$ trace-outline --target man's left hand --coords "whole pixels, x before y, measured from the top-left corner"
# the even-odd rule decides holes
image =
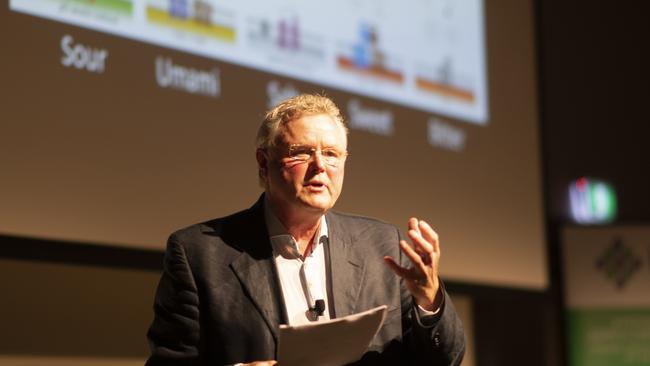
[[[408,224],[409,229],[407,234],[413,244],[408,243],[404,240],[400,240],[399,246],[402,251],[410,260],[412,265],[408,268],[400,266],[392,257],[388,256],[384,257],[384,260],[391,269],[394,272],[404,280],[407,288],[415,299],[416,304],[428,311],[437,311],[441,304],[443,297],[440,290],[438,274],[440,255],[440,248],[437,233],[433,230],[429,224],[422,220],[415,218],[410,218]]]

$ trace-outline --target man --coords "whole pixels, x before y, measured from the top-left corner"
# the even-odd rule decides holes
[[[155,298],[155,317],[148,334],[152,351],[147,365],[230,365],[234,364],[273,365],[277,349],[277,329],[280,324],[297,324],[344,316],[385,304],[389,307],[386,320],[358,365],[400,365],[404,364],[459,365],[464,353],[464,339],[462,327],[451,302],[438,279],[440,251],[437,235],[426,222],[412,217],[408,223],[410,244],[401,238],[397,228],[373,219],[330,212],[341,192],[347,155],[347,130],[337,107],[326,97],[315,95],[300,95],[283,102],[267,113],[258,133],[256,155],[259,177],[265,192],[250,209],[180,230],[170,236],[165,257],[164,270]]]

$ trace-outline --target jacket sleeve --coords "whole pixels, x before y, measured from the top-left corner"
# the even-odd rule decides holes
[[[201,343],[199,315],[199,298],[196,285],[192,274],[184,248],[176,242],[173,234],[168,241],[164,259],[163,272],[156,293],[154,303],[154,318],[147,334],[151,354],[145,366],[180,365],[201,365]]]
[[[417,307],[412,300],[409,315],[403,322],[405,331],[404,338],[406,345],[406,349],[417,365],[460,365],[464,355],[465,347],[464,331],[449,295],[445,292],[445,298],[439,312],[434,315],[430,315],[421,320]],[[444,291],[444,287],[440,289]]]
[[[441,307],[435,315],[429,315],[421,319],[417,306],[413,298],[401,280],[401,286],[403,317],[402,323],[403,331],[403,339],[405,343],[405,350],[414,365],[431,365],[435,366],[460,365],[465,351],[465,341],[463,327],[451,299],[445,290],[442,280],[440,280],[440,289],[444,296]],[[400,251],[400,265],[407,267],[411,266],[409,258]]]

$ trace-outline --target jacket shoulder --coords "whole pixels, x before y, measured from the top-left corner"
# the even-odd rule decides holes
[[[331,211],[328,215],[328,226],[332,226],[336,228],[341,228],[353,236],[366,235],[373,233],[376,235],[387,236],[397,235],[399,232],[398,228],[392,224],[376,218],[354,214]]]
[[[255,204],[253,207],[222,217],[194,224],[180,229],[172,233],[168,240],[168,245],[182,246],[187,253],[203,253],[206,249],[230,252],[238,252],[249,249],[254,250],[256,248],[247,248],[263,242],[267,232],[263,217],[263,210]],[[263,247],[255,250],[262,251]]]

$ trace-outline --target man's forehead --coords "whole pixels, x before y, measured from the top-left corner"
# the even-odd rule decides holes
[[[313,115],[308,115],[293,119],[281,125],[276,138],[277,143],[293,144],[308,143],[313,138],[333,144],[347,144],[347,136],[345,128],[341,122],[326,114],[317,114]]]

